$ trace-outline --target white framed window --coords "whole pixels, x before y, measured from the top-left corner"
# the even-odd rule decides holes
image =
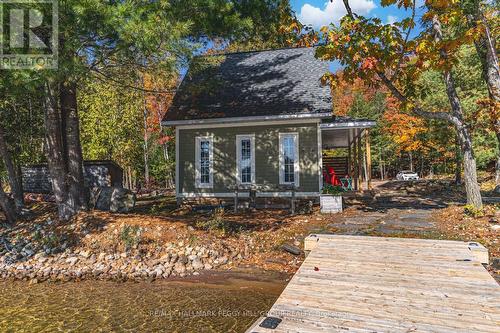
[[[196,147],[195,152],[196,156],[195,160],[196,186],[198,188],[213,188],[213,136],[207,136],[205,137],[196,137],[195,143]]]
[[[236,135],[236,151],[237,161],[236,165],[237,179],[239,184],[255,184],[255,135]]]
[[[279,149],[280,185],[292,185],[299,186],[299,148],[298,133],[279,133]]]

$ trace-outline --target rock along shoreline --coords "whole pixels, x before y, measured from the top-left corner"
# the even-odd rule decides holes
[[[221,269],[234,263],[244,258],[243,254],[236,251],[224,250],[216,250],[199,246],[194,247],[184,246],[181,241],[179,244],[172,243],[161,253],[152,253],[140,254],[132,252],[108,253],[103,252],[97,253],[85,249],[79,250],[67,250],[61,253],[48,255],[44,252],[33,253],[24,248],[21,252],[11,251],[0,256],[0,278],[7,280],[11,279],[29,281],[34,284],[45,281],[60,282],[78,281],[88,279],[101,280],[126,281],[152,281],[158,279],[166,279],[176,277],[185,277],[191,275],[199,275],[201,271],[208,270]]]

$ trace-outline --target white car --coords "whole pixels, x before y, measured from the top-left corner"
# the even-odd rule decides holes
[[[396,177],[397,180],[408,181],[419,180],[419,177],[417,173],[410,171],[402,171],[398,173]]]

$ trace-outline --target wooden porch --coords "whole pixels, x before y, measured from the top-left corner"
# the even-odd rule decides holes
[[[366,121],[358,121],[350,123],[323,123],[320,125],[321,133],[321,144],[323,153],[321,162],[323,173],[328,172],[328,168],[333,168],[336,174],[342,177],[349,177],[352,181],[352,191],[372,190],[372,164],[370,134],[370,128],[376,125],[372,122]],[[327,152],[340,150],[344,151],[344,156],[329,156]]]

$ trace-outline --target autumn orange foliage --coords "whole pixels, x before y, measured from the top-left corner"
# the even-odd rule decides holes
[[[173,99],[174,94],[165,89],[165,87],[175,86],[175,80],[170,80],[173,82],[159,82],[158,79],[149,75],[145,75],[144,80],[144,89],[147,91],[145,96],[147,113],[146,117],[147,127],[147,131],[149,135],[156,134],[158,144],[163,145],[174,139],[172,137],[163,133],[161,127],[161,121],[165,115]]]
[[[418,138],[419,134],[425,133],[427,129],[422,118],[416,116],[401,112],[401,108],[399,102],[393,97],[386,97],[386,104],[387,106],[383,118],[385,124],[384,128],[398,146],[398,150],[408,152],[417,151],[423,148],[423,142]]]
[[[331,85],[332,94],[332,98],[334,102],[334,106],[335,114],[339,116],[347,116],[349,113],[353,105],[356,96],[360,96],[367,101],[373,99],[378,90],[375,88],[367,86],[363,80],[357,78],[351,83],[344,79],[344,74],[341,72],[334,74],[339,78],[335,85]]]
[[[384,87],[369,86],[361,79],[357,78],[353,80],[345,80],[342,71],[335,74],[338,78],[335,85],[332,88],[332,95],[334,103],[335,114],[339,116],[348,116],[353,106],[355,98],[362,98],[366,101],[373,100],[377,93],[382,93],[386,94],[386,107],[379,124],[382,133],[388,135],[397,145],[398,153],[405,152],[412,152],[424,149],[426,145],[419,139],[419,135],[425,133],[428,129],[425,124],[425,120],[421,118],[404,111],[398,100],[388,93]]]

